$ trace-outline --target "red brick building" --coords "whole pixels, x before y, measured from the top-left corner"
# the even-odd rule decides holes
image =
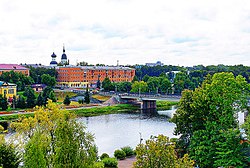
[[[101,82],[107,77],[113,82],[124,82],[126,81],[131,82],[133,79],[135,75],[135,69],[127,67],[122,67],[118,66],[114,67],[106,66],[61,66],[63,67],[58,67],[56,68],[58,73],[57,79],[57,83],[59,86],[72,87],[86,87],[87,84],[90,84],[93,88],[98,81],[98,77]]]
[[[29,69],[23,66],[16,64],[0,64],[0,76],[3,72],[7,72],[11,71],[23,73],[24,75],[29,76]]]

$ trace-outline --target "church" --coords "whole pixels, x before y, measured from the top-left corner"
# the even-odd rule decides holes
[[[53,52],[51,56],[52,60],[50,63],[51,68],[52,67],[56,67],[58,65],[68,65],[67,55],[66,55],[65,51],[65,47],[63,44],[63,53],[61,57],[61,62],[59,63],[57,63],[56,58],[57,57],[55,53]]]

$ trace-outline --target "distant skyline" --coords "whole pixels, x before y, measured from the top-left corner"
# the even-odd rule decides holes
[[[53,51],[57,56],[57,61],[60,61],[64,43],[67,56],[71,64],[83,61],[93,64],[101,63],[111,65],[116,65],[118,60],[121,65],[129,65],[150,63],[154,63],[159,60],[166,65],[171,65],[190,66],[202,64],[203,65],[216,65],[220,64],[229,65],[235,65],[242,64],[250,67],[250,0],[221,0],[217,1],[213,0],[177,0],[173,1],[169,0],[74,0],[68,1],[60,0],[0,0],[0,63],[24,63],[31,64],[40,63],[45,65],[49,65]]]

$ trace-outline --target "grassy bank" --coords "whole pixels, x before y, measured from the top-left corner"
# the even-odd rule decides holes
[[[0,116],[0,122],[3,121],[16,120],[21,117],[32,117],[35,115],[33,113],[29,113],[25,114],[26,113],[22,114],[16,114],[8,115]]]
[[[158,100],[160,101],[156,101],[157,110],[168,110],[172,107],[170,106],[177,105],[178,105],[178,102],[174,101],[170,101]]]
[[[125,112],[129,112],[133,111],[138,110],[138,107],[132,105],[126,104],[120,104],[112,106],[99,107],[95,107],[83,109],[73,110],[77,116],[86,116],[84,117],[91,116],[95,116],[107,114],[120,113]]]

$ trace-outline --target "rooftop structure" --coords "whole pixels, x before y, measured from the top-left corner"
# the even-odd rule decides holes
[[[157,66],[163,66],[164,64],[160,62],[162,61],[157,61],[156,63],[146,63],[146,66],[152,67]]]
[[[21,65],[15,64],[0,64],[0,76],[3,72],[7,72],[11,71],[23,73],[25,75],[29,76],[29,69]]]

